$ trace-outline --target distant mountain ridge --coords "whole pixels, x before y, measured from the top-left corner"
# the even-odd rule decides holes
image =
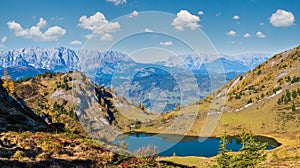
[[[121,93],[129,100],[144,104],[148,108],[155,104],[163,102],[167,108],[162,108],[164,112],[174,109],[176,103],[187,105],[194,101],[204,97],[212,91],[222,85],[239,75],[251,69],[241,61],[237,60],[232,60],[225,58],[219,58],[205,62],[202,61],[200,57],[190,54],[180,56],[180,59],[171,56],[167,61],[155,64],[144,64],[133,61],[128,55],[117,51],[110,51],[102,52],[94,50],[90,50],[84,49],[79,51],[75,51],[64,47],[50,49],[46,49],[37,47],[30,48],[16,49],[0,53],[0,74],[3,68],[7,68],[13,79],[20,79],[43,73],[47,71],[54,72],[67,72],[71,70],[78,70],[89,77],[93,81],[98,84],[107,87],[115,88],[117,93]],[[251,58],[251,60],[244,60],[245,62],[255,63],[259,64],[263,60],[259,58]],[[195,83],[201,93],[196,93],[195,88],[187,85]],[[158,96],[162,99],[152,99],[154,92],[157,94],[162,94],[165,96]],[[192,90],[186,91],[186,96],[179,95],[185,88],[189,88]],[[211,84],[211,77],[219,79]],[[184,103],[180,100],[188,100]],[[148,68],[147,72],[144,68]],[[180,84],[183,80],[185,82]]]
[[[253,69],[258,65],[269,59],[270,55],[271,54],[258,53],[254,53],[252,54],[242,54],[233,56],[224,54],[217,54],[213,55],[207,54],[203,54],[199,56],[198,55],[190,54],[176,56],[171,56],[165,61],[160,61],[159,64],[162,65],[170,67],[179,67],[186,66],[191,69],[190,70],[195,72],[200,71],[203,69],[204,64],[207,67],[212,66],[219,63],[223,65],[224,71],[225,73],[232,72],[246,72]],[[213,68],[212,71],[214,71]]]
[[[16,49],[0,53],[0,67],[10,67],[27,66],[31,66],[37,69],[44,69],[56,71],[60,70],[64,71],[66,69],[72,69],[78,63],[79,59],[75,51],[63,47],[50,49],[44,48],[35,47],[33,48],[28,48]]]
[[[64,71],[76,68],[83,71],[88,69],[95,68],[90,66],[95,65],[103,68],[106,73],[109,73],[114,66],[113,65],[121,61],[134,62],[130,57],[123,53],[115,51],[110,51],[102,52],[94,50],[88,50],[86,49],[77,51],[62,47],[56,48],[45,48],[33,47],[31,48],[23,48],[0,52],[0,68],[12,67],[29,66],[39,69],[45,69],[53,71]],[[254,53],[254,54],[243,54],[235,56],[231,56],[223,54],[219,54],[215,56],[204,55],[202,59],[198,56],[191,54],[181,55],[177,58],[173,56],[168,58],[167,60],[159,63],[160,64],[168,67],[185,66],[189,67],[193,71],[199,71],[204,64],[212,64],[217,61],[221,61],[224,66],[225,72],[241,71],[245,72],[254,68],[268,59],[270,55]],[[177,61],[179,57],[180,62]],[[211,57],[210,60],[207,58]]]

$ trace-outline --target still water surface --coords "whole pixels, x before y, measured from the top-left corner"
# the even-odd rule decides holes
[[[159,134],[133,133],[129,133],[118,137],[114,142],[116,144],[121,141],[125,141],[128,146],[128,151],[133,152],[142,147],[150,146],[154,146],[158,147],[159,156],[172,156],[175,152],[177,156],[202,156],[209,157],[217,155],[219,147],[220,142],[220,138],[202,138],[191,136],[186,136],[166,134]],[[266,149],[269,150],[281,145],[275,139],[267,137],[260,136],[256,136],[255,139],[261,142],[265,142],[268,144]],[[240,141],[238,137],[228,137],[227,149],[233,151],[238,151],[241,147]]]

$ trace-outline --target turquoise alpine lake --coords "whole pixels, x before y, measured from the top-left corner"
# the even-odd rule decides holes
[[[220,138],[201,138],[194,136],[188,136],[168,134],[160,134],[138,133],[127,133],[118,137],[113,143],[117,144],[121,142],[125,142],[128,146],[128,151],[133,152],[140,148],[149,146],[153,147],[157,147],[159,156],[172,156],[176,153],[176,156],[198,156],[211,157],[217,155],[219,150]],[[240,144],[240,140],[238,136],[231,136],[227,137],[228,141],[227,148],[230,151],[239,151],[243,145]],[[277,147],[281,145],[273,138],[262,136],[255,136],[254,139],[260,142],[267,143],[266,149],[269,150]]]

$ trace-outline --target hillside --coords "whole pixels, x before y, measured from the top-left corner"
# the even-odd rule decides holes
[[[136,131],[147,132],[182,134],[207,137],[208,136],[223,136],[226,129],[226,135],[238,135],[244,130],[251,130],[254,134],[268,136],[276,138],[283,145],[269,152],[268,163],[271,167],[278,165],[284,165],[287,167],[296,167],[300,165],[297,159],[300,153],[300,138],[300,68],[300,46],[293,49],[277,54],[254,69],[234,79],[227,84],[222,86],[204,99],[194,102],[191,106],[180,107],[176,110],[160,116],[154,121],[142,123],[141,129]]]
[[[218,134],[225,124],[229,132],[240,129],[245,126],[250,126],[257,133],[264,133],[287,132],[297,131],[299,127],[300,113],[300,47],[278,54],[274,56],[254,69],[241,76],[238,76],[227,84],[221,87],[204,99],[196,102],[193,105],[184,107],[179,110],[168,113],[164,117],[172,118],[177,116],[186,115],[188,116],[195,111],[198,111],[196,117],[195,124],[190,133],[195,134],[199,134],[194,130],[199,130],[199,126],[203,124],[203,120],[208,116],[222,117],[219,122],[217,129],[214,133]]]
[[[218,93],[214,93],[211,97],[221,98],[226,92],[226,102],[225,100],[226,113],[222,117],[221,124],[227,124],[230,131],[233,128],[237,128],[241,125],[248,125],[258,133],[292,132],[299,131],[300,111],[300,47],[278,54],[277,54],[262,64],[258,66],[253,70],[243,75],[238,77],[230,82],[227,87]]]
[[[55,165],[58,167],[71,167],[75,166],[86,167],[125,167],[122,165],[132,165],[136,166],[143,165],[166,167],[180,167],[180,165],[164,163],[160,163],[154,160],[156,157],[143,157],[135,158],[124,150],[122,144],[114,145],[106,140],[110,140],[125,130],[130,128],[127,126],[132,122],[137,122],[124,117],[118,110],[116,106],[121,107],[125,110],[131,111],[133,114],[128,113],[127,116],[144,117],[140,115],[147,115],[141,109],[131,105],[123,97],[119,97],[113,93],[113,90],[96,85],[85,76],[79,72],[70,72],[65,74],[61,73],[46,73],[22,80],[16,81],[13,88],[5,89],[2,86],[4,82],[0,81],[0,123],[1,127],[0,134],[0,165],[6,167],[47,167]]]
[[[42,118],[35,114],[30,108],[23,104],[21,100],[15,97],[11,96],[10,95],[7,91],[7,90],[2,87],[4,81],[0,80],[0,134],[1,132],[12,131],[27,131],[29,130],[34,131],[43,130],[47,130],[47,125],[42,119]]]
[[[16,82],[15,91],[16,95],[38,116],[46,116],[50,119],[49,123],[64,123],[66,128],[72,133],[79,134],[84,136],[88,135],[97,139],[112,139],[120,133],[129,129],[128,125],[140,118],[146,118],[151,115],[146,113],[141,109],[136,107],[131,104],[123,97],[116,95],[112,89],[103,87],[93,83],[88,77],[79,72],[75,71],[64,74],[62,73],[46,73],[22,80]]]
[[[39,108],[30,108],[29,104],[35,107],[34,103],[28,103],[38,99],[38,102],[44,102],[38,98],[45,96],[46,92],[39,92],[38,82],[34,82],[35,78],[22,83],[20,81],[16,83],[15,94],[10,87],[9,91],[2,87],[4,82],[0,79],[0,153],[0,163],[1,167],[47,167],[53,165],[60,167],[69,167],[73,165],[81,166],[85,166],[93,164],[98,166],[105,165],[115,165],[122,162],[122,157],[112,154],[108,149],[103,147],[103,142],[93,140],[85,136],[70,132],[67,127],[61,127],[59,123],[54,122],[52,123],[44,119],[37,110]]]

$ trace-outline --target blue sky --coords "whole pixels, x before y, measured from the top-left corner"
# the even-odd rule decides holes
[[[257,52],[277,53],[300,45],[300,29],[299,25],[300,13],[300,0],[1,0],[0,5],[1,16],[0,17],[0,46],[1,50],[35,46],[52,48],[62,46],[74,49],[79,49],[89,44],[87,37],[92,34],[94,38],[101,39],[97,44],[102,46],[106,44],[110,46],[116,42],[117,38],[127,34],[126,29],[135,29],[139,24],[150,30],[166,33],[172,32],[178,34],[177,38],[189,36],[185,41],[187,43],[192,43],[205,34],[219,53],[235,54]],[[166,39],[157,38],[161,41],[156,42],[156,46],[152,43],[152,47],[162,47],[176,52],[183,47],[178,47],[178,39],[162,36]],[[150,16],[142,15],[143,11],[155,11],[171,13],[164,18],[151,20]],[[163,24],[170,27],[156,27],[160,30],[152,30],[154,27],[147,27],[147,21],[156,23],[156,25]],[[129,48],[138,44],[131,40],[125,47]],[[101,21],[97,22],[97,18],[101,18],[102,16],[106,18]],[[198,32],[199,36],[193,36],[193,32]],[[143,43],[142,38],[137,43]],[[175,22],[176,16],[181,15]],[[126,19],[131,20],[128,25]],[[132,48],[138,50],[138,46]],[[208,47],[203,46],[203,49]]]

